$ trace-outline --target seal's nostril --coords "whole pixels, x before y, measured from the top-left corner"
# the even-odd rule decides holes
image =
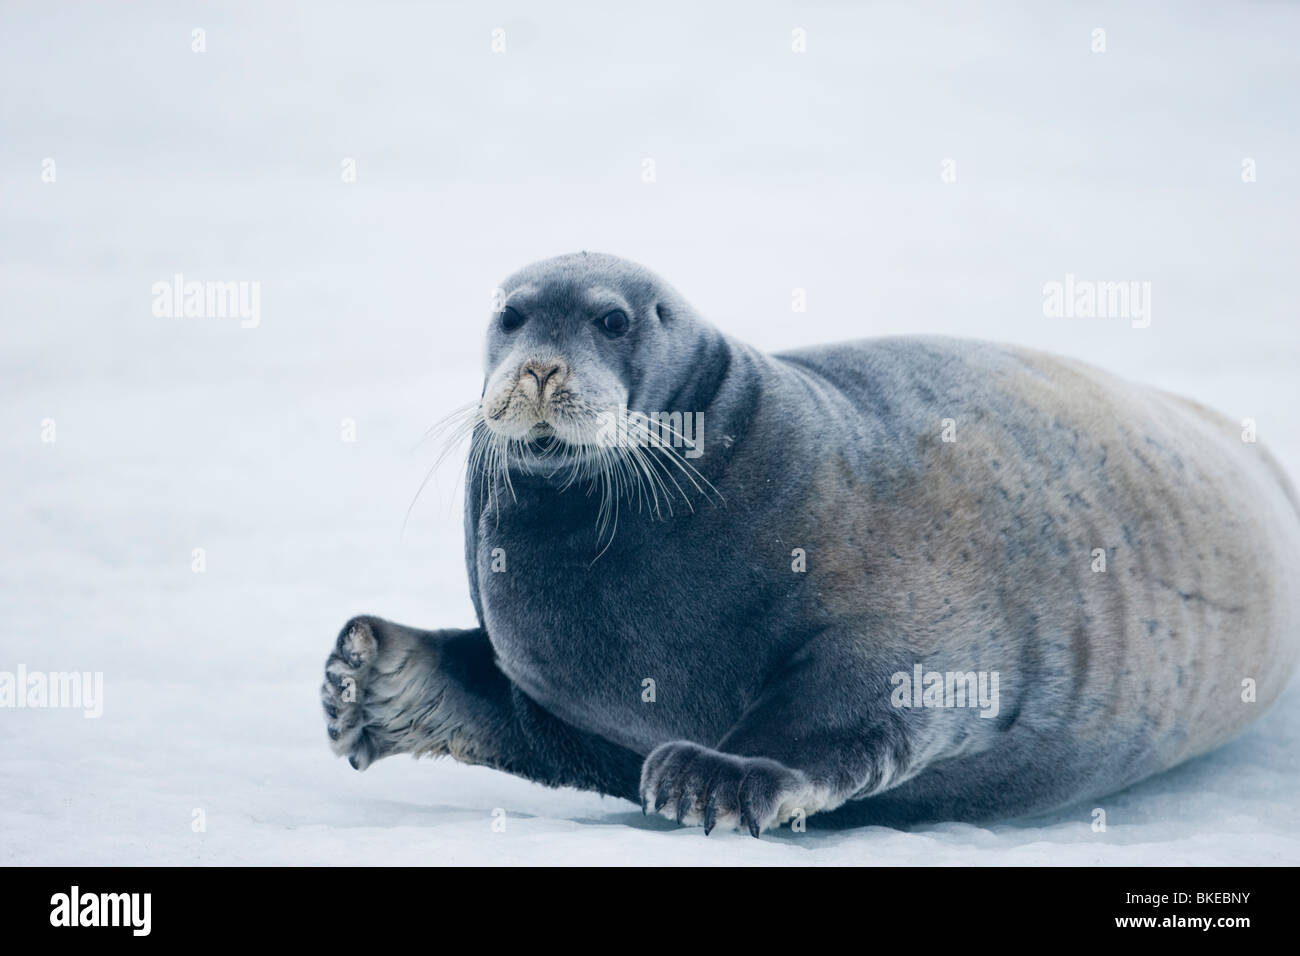
[[[520,379],[524,379],[525,375],[531,376],[536,383],[539,395],[551,379],[555,378],[557,382],[563,379],[563,374],[565,367],[562,362],[551,361],[549,362],[528,362],[523,365],[521,370]]]

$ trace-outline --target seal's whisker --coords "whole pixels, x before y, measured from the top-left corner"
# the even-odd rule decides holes
[[[594,565],[612,545],[617,532],[621,493],[615,490],[615,483],[618,479],[616,470],[611,468],[603,472],[606,476],[606,492],[602,501],[601,512],[606,520],[602,523],[598,517],[597,544],[601,539],[603,527],[609,526],[610,531],[608,540],[593,559],[589,567]],[[618,457],[609,453],[607,449],[602,449],[601,460],[606,463],[619,466],[624,464]],[[612,509],[612,525],[610,515]]]
[[[638,511],[646,510],[658,517],[662,515],[661,497],[667,504],[672,495],[643,451],[635,445],[627,446],[616,443],[610,446],[599,443],[586,448],[596,451],[603,464],[606,456],[605,452],[613,452],[608,457],[609,461],[618,463],[620,472],[625,472],[627,493],[630,501],[635,500]],[[589,424],[603,419],[613,413],[615,425],[626,431],[631,421],[619,412],[610,413],[607,409],[578,397],[571,399],[571,409],[586,419]],[[620,480],[615,495],[622,496],[624,486]]]
[[[685,491],[672,475],[671,471],[656,456],[645,452],[643,447],[650,447],[664,454],[699,493],[707,496],[711,494],[716,495],[719,502],[725,504],[725,499],[711,483],[673,447],[655,436],[644,421],[639,421],[623,415],[622,426],[635,439],[629,449],[638,453],[640,458],[661,468],[673,483],[690,509],[694,511],[693,505]],[[681,436],[680,432],[661,422],[661,427],[676,435]],[[694,443],[682,438],[683,442],[693,447]]]
[[[601,540],[605,531],[609,526],[611,518],[615,511],[616,489],[618,481],[615,464],[606,450],[602,448],[599,453],[601,497],[597,520],[597,541]]]
[[[605,500],[604,505],[606,525],[611,515],[617,511],[618,505],[624,495],[625,485],[630,485],[630,476],[626,463],[609,449],[601,449],[602,458],[608,478],[605,489]]]
[[[501,470],[505,485],[511,496],[512,501],[517,503],[517,499],[511,479],[508,464],[512,454],[516,457],[522,457],[523,443],[518,439],[507,439],[501,457]]]
[[[689,510],[694,511],[690,498],[675,477],[657,457],[642,450],[639,450],[642,457],[646,460],[647,466],[651,469],[660,485],[664,487],[669,510],[669,515],[672,516],[672,496],[668,491],[664,479],[671,483]]]
[[[637,428],[636,437],[645,441],[638,441],[630,447],[632,451],[645,461],[663,489],[667,498],[672,499],[658,472],[660,468],[664,476],[673,484],[690,510],[694,509],[689,497],[668,468],[656,456],[645,451],[645,447],[664,450],[670,458],[678,455],[670,446],[652,438],[647,426],[641,422],[628,422],[628,428]],[[699,492],[704,493],[704,489],[692,478],[692,483]]]
[[[627,427],[640,429],[639,435],[646,438],[647,444],[667,452],[669,458],[676,459],[676,464],[692,482],[698,492],[703,494],[706,490],[694,480],[703,481],[711,492],[723,500],[722,493],[709,481],[669,443],[651,433],[649,425],[643,421],[628,421]],[[687,447],[695,447],[698,441],[687,437],[665,420],[656,418],[655,427],[660,434],[667,433],[669,438],[673,438]]]
[[[661,488],[666,503],[671,515],[671,494],[657,472],[652,466],[649,457],[644,450],[633,444],[626,449],[628,460],[634,463],[638,470],[639,475],[644,475],[649,494],[653,496],[652,510],[656,517],[660,517],[659,492]]]
[[[562,493],[580,482],[587,485],[586,495],[596,499],[596,534],[604,555],[616,535],[623,499],[658,521],[676,515],[676,498],[694,513],[694,493],[725,503],[722,494],[675,446],[698,447],[668,421],[628,413],[622,406],[611,416],[609,409],[574,395],[567,396],[563,409],[571,426],[591,431],[601,424],[613,424],[619,437],[612,442],[576,443],[555,437],[550,440],[504,437],[487,426],[482,400],[456,408],[431,427],[414,447],[436,438],[443,444],[430,470],[425,474],[403,518],[403,532],[423,491],[450,454],[468,439],[470,446],[464,473],[466,481],[479,481],[479,494],[499,521],[503,493],[519,502],[511,473],[519,462],[530,459]]]
[[[465,436],[481,418],[482,413],[480,401],[476,400],[453,410],[432,425],[412,448],[412,452],[426,442],[437,437],[451,429],[449,440]]]
[[[399,535],[404,533],[415,505],[434,474],[451,452],[461,445],[466,437],[470,435],[481,420],[480,402],[474,401],[454,410],[432,426],[412,448],[412,452],[427,440],[437,437],[441,433],[447,433],[442,450],[423,478],[405,512]]]
[[[686,477],[697,491],[707,497],[709,494],[716,495],[719,502],[725,505],[725,499],[715,486],[674,448],[669,445],[661,443],[657,446],[667,457]]]

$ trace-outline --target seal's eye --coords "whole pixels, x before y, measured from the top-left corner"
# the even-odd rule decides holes
[[[524,316],[512,307],[506,307],[501,314],[501,329],[506,332],[511,332],[522,326],[526,321]]]
[[[623,334],[627,331],[629,324],[627,315],[618,309],[604,315],[599,321],[600,326],[609,336],[618,336]]]

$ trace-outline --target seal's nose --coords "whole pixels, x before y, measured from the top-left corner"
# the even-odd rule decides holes
[[[563,381],[567,374],[567,366],[562,362],[555,359],[545,361],[528,361],[521,366],[520,375],[520,383],[526,385],[531,378],[536,388],[536,393],[539,399],[544,395],[548,383],[553,382],[557,386]]]

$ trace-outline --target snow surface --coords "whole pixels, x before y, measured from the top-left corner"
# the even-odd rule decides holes
[[[1294,107],[1300,8],[1282,5],[867,7],[836,3],[612,6],[302,4],[6,5],[0,16],[0,314],[0,623],[0,670],[103,671],[106,701],[101,720],[66,710],[0,710],[0,863],[1112,864],[1300,863],[1300,685],[1233,744],[1130,790],[1028,823],[749,836],[676,828],[618,800],[541,787],[484,769],[395,758],[359,775],[328,753],[317,696],[322,663],[343,620],[361,611],[428,627],[472,624],[462,565],[457,467],[444,467],[402,520],[437,451],[419,437],[444,414],[479,394],[480,340],[492,287],[513,268],[544,255],[584,248],[620,253],[659,270],[723,328],[767,349],[905,331],[997,338],[1067,353],[1256,420],[1261,438],[1298,475],[1296,264],[1300,145]],[[1065,277],[1152,282],[1153,324],[1043,318],[1042,285]],[[180,272],[190,279],[261,282],[262,323],[154,317],[150,287]],[[792,288],[808,289],[808,314],[790,313]],[[808,30],[808,53],[790,53],[791,28]],[[1107,30],[1107,52],[1089,52],[1094,27]],[[191,549],[206,549],[207,573],[191,572]],[[343,158],[356,158],[357,182],[340,182]],[[206,29],[207,53],[190,51],[193,28]],[[1092,806],[1107,810],[1107,831],[1091,830]],[[489,51],[494,27],[505,28],[506,53]],[[1245,157],[1257,161],[1258,182],[1240,181]],[[957,182],[940,181],[943,159],[956,159]],[[656,160],[657,183],[640,181],[645,157]],[[357,422],[357,441],[340,441],[343,418]],[[42,159],[55,159],[57,181],[41,182]],[[56,421],[57,442],[41,442],[42,420]]]

